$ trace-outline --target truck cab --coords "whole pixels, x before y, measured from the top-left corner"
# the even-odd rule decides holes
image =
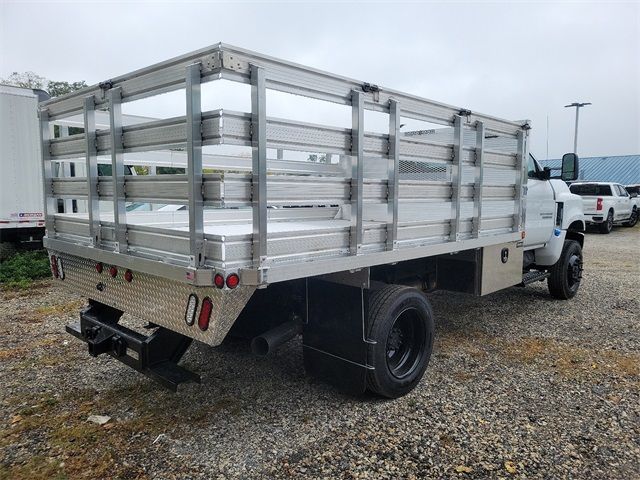
[[[576,294],[580,282],[582,269],[582,249],[584,242],[585,220],[582,197],[571,192],[566,182],[576,179],[578,171],[578,158],[575,154],[569,153],[563,156],[561,176],[552,177],[550,169],[541,167],[532,154],[528,154],[525,213],[525,228],[523,266],[524,275],[523,280],[525,284],[548,278],[550,291],[555,296],[568,299]]]
[[[526,234],[524,241],[526,250],[533,250],[538,252],[538,257],[546,257],[545,248],[556,241],[556,229],[565,231],[582,245],[584,238],[576,233],[585,231],[585,217],[583,211],[583,200],[579,195],[573,194],[565,181],[560,178],[551,178],[549,170],[541,167],[533,155],[529,154],[527,169],[527,185],[525,230]],[[550,259],[545,259],[543,265],[551,264],[556,262],[547,263]]]

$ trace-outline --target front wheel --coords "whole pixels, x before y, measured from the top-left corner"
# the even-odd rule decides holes
[[[548,286],[550,293],[554,298],[567,300],[575,296],[581,283],[583,267],[583,259],[582,250],[579,243],[573,240],[566,240],[560,258],[551,268],[548,280]]]
[[[639,213],[636,207],[634,207],[631,216],[630,216],[628,221],[623,224],[624,226],[629,227],[633,227],[637,224],[638,220]]]
[[[604,222],[599,225],[599,227],[600,233],[607,234],[608,234],[612,231],[613,227],[614,218],[614,214],[612,210],[611,209],[608,213],[607,217]]]
[[[390,285],[371,293],[369,305],[368,339],[376,343],[370,345],[369,357],[374,369],[367,372],[367,382],[369,390],[389,398],[398,398],[410,392],[420,381],[428,364],[432,351],[434,335],[434,321],[431,306],[423,293],[415,288],[394,285]]]

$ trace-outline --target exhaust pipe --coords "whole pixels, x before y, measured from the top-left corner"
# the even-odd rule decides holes
[[[293,338],[302,332],[302,324],[298,320],[293,320],[284,323],[254,338],[251,343],[251,350],[255,355],[265,356],[271,353],[279,347]]]

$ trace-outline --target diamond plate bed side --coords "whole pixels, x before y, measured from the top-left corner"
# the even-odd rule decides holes
[[[109,265],[105,265],[102,273],[97,273],[94,261],[57,252],[48,252],[61,258],[64,271],[64,280],[55,279],[56,283],[84,296],[126,312],[145,321],[151,322],[213,346],[219,345],[254,292],[256,287],[241,285],[234,289],[218,289],[214,287],[199,287],[138,272],[133,272],[133,281],[128,284],[123,277],[125,268],[121,266],[115,279],[108,274]],[[197,319],[203,299],[208,296],[212,300],[213,306],[209,327],[205,332],[199,329]],[[196,320],[192,326],[187,325],[184,318],[188,298],[191,293],[195,293],[199,299]],[[100,282],[103,286],[101,292],[97,287]]]

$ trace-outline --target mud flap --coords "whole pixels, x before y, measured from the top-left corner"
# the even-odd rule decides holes
[[[177,364],[192,342],[190,338],[162,327],[157,328],[151,335],[146,336],[118,324],[123,312],[90,299],[89,306],[80,312],[80,322],[66,326],[66,331],[87,343],[90,355],[95,356],[105,353],[151,378],[172,391],[176,391],[179,384],[192,381],[200,384],[200,377]]]
[[[318,279],[308,279],[307,284],[307,320],[303,327],[303,342],[304,364],[307,373],[331,384],[346,393],[357,395],[365,392],[367,372],[371,368],[367,361],[368,343],[365,338],[365,322],[368,306],[368,290],[364,288],[335,283]]]

